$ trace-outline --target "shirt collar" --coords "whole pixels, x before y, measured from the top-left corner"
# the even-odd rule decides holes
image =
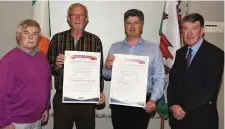
[[[72,30],[70,29],[66,32],[68,32],[70,36],[73,36],[71,37],[75,39],[72,34]],[[80,38],[88,34],[88,32],[84,30],[83,29],[83,33],[81,37]],[[78,41],[78,40],[77,39],[77,41]]]
[[[144,42],[143,38],[141,36],[137,44],[138,45],[139,44],[143,44]],[[129,45],[127,41],[127,36],[123,41],[123,43]]]
[[[29,50],[24,48],[19,44],[17,44],[17,48],[18,48],[29,55],[33,56],[40,50],[36,47],[34,51],[35,52],[30,52]]]
[[[203,37],[199,42],[190,47],[190,46],[187,47],[192,49],[192,51],[197,52],[201,45],[203,41]]]

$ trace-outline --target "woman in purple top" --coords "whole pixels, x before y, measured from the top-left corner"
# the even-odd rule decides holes
[[[48,117],[48,111],[50,95],[50,82],[51,78],[50,69],[48,62],[44,53],[38,50],[37,45],[39,38],[41,29],[39,24],[35,20],[28,19],[21,22],[18,27],[16,33],[17,47],[13,49],[4,56],[0,61],[0,72],[1,70],[0,81],[0,129],[23,129],[27,128],[32,129],[41,129],[41,122],[47,121]]]

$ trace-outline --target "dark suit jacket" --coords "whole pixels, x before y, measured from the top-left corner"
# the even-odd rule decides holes
[[[216,106],[216,101],[222,77],[224,65],[224,52],[217,47],[204,40],[202,44],[193,59],[188,69],[186,65],[186,60],[185,60],[188,47],[187,45],[184,46],[178,50],[177,49],[175,61],[170,73],[168,90],[167,91],[167,95],[169,107],[173,105],[180,105],[187,114],[183,120],[176,120],[171,114],[170,121],[171,127],[178,127],[183,129],[187,128],[188,129],[211,129],[210,127],[212,126],[212,129],[218,128],[218,116]]]

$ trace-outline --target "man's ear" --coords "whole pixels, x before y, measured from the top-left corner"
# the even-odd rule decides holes
[[[39,34],[37,44],[37,48],[39,44],[42,40],[42,36],[43,35]]]
[[[201,30],[201,35],[204,35],[205,31],[205,27],[202,27]]]
[[[66,20],[69,26],[71,27],[69,21],[69,17],[67,17],[67,20]]]
[[[85,29],[86,27],[89,22],[88,18],[87,20],[86,18],[86,23],[84,27]]]

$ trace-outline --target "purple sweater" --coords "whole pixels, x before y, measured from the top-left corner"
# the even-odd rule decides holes
[[[1,71],[0,78],[0,127],[8,125],[12,123],[12,122],[17,123],[30,123],[39,120],[49,104],[50,94],[50,82],[51,78],[50,67],[44,53],[39,51],[33,56],[30,55],[18,48],[15,48],[8,53],[0,60],[0,73]]]

